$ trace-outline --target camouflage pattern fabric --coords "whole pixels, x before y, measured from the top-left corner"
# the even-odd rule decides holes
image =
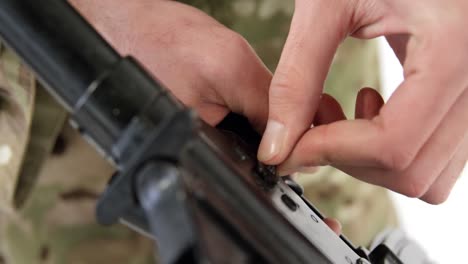
[[[93,263],[139,264],[154,263],[153,245],[151,241],[121,225],[109,227],[97,225],[95,218],[95,206],[96,200],[104,188],[114,169],[101,158],[94,149],[83,141],[78,133],[69,126],[65,126],[55,147],[55,151],[46,162],[35,187],[29,195],[28,200],[18,212],[10,217],[9,223],[4,230],[2,249],[6,263],[22,264],[43,263],[70,264]]]
[[[27,147],[25,151],[25,156],[18,176],[18,180],[15,191],[14,202],[15,207],[20,207],[26,199],[31,190],[35,184],[40,170],[43,164],[48,157],[57,137],[66,121],[67,113],[52,96],[47,93],[40,83],[37,83],[37,87],[35,92],[34,105],[34,109]]]
[[[34,101],[35,88],[36,84],[32,74],[19,61],[13,53],[0,43],[0,146],[0,212],[9,211],[12,204],[14,191],[21,164],[26,147],[29,135],[29,128],[31,124]]]
[[[12,53],[3,47],[0,54],[0,257],[0,263],[16,264],[45,263],[57,264],[72,263],[154,263],[152,242],[122,226],[102,227],[95,223],[94,210],[96,199],[105,186],[113,169],[67,125],[58,136],[65,118],[64,112],[38,85],[31,74]],[[360,182],[332,168],[324,168],[312,175],[302,175],[297,178],[305,187],[306,196],[328,216],[338,218],[343,225],[345,234],[356,244],[367,245],[372,237],[385,227],[396,223],[391,203],[385,190]],[[203,10],[227,26],[240,33],[249,41],[269,68],[274,71],[287,34],[293,9],[293,0],[179,0]],[[341,47],[335,59],[332,70],[326,84],[326,91],[334,96],[343,104],[348,117],[352,117],[357,90],[365,86],[378,87],[378,63],[375,43],[348,39]],[[28,155],[24,157],[26,148]]]

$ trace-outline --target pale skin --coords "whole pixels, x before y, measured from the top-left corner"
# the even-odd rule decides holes
[[[322,1],[296,0],[296,9],[288,39],[269,91],[269,124],[264,136],[258,158],[266,163],[279,165],[283,174],[308,166],[332,165],[359,179],[435,204],[445,201],[467,161],[468,153],[468,75],[466,71],[468,60],[468,39],[466,13],[468,9],[468,2],[461,0],[438,1],[434,0],[342,0]],[[333,121],[325,125],[310,128],[319,104],[319,99],[329,66],[338,45],[347,36],[368,39],[385,35],[403,66],[405,79],[385,105],[376,93],[366,97],[367,114],[363,114],[361,104],[357,106],[357,120],[347,120],[337,107],[327,113],[335,117]]]
[[[468,22],[463,16],[468,10],[468,4],[462,0],[437,1],[369,0],[296,0],[296,9],[289,36],[276,72],[273,76],[242,37],[226,28],[199,10],[173,1],[73,0],[72,3],[121,54],[131,54],[139,60],[185,104],[196,109],[204,120],[213,125],[217,124],[230,110],[245,115],[261,133],[266,129],[258,157],[265,163],[278,165],[283,175],[312,166],[332,165],[359,179],[432,203],[444,202],[468,159],[468,75],[465,71],[468,60],[468,35],[466,30]],[[337,46],[348,36],[368,39],[385,35],[405,69],[405,80],[385,105],[378,92],[367,87],[357,95],[356,120],[346,120],[339,103],[330,96],[322,94],[323,84]]]

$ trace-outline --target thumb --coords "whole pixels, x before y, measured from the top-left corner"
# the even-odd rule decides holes
[[[352,11],[348,0],[318,1],[296,0],[295,12],[293,18],[289,35],[287,40],[276,72],[273,78],[269,92],[269,116],[267,126],[259,150],[258,159],[268,164],[278,164],[285,160],[303,133],[310,128],[319,104],[325,80],[335,53],[339,45],[347,35],[349,30]]]

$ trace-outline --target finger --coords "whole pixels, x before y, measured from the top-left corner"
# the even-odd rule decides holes
[[[467,164],[468,156],[468,135],[460,146],[456,154],[448,164],[446,168],[442,171],[440,175],[430,188],[420,199],[431,204],[440,204],[447,200],[448,197],[456,182]],[[367,168],[347,166],[339,166],[338,169],[342,170],[342,171],[351,175],[359,175],[360,179],[371,183],[375,182],[374,178],[379,178],[394,179],[400,177],[395,175],[395,173],[387,170],[372,168]],[[401,182],[397,180],[392,180],[398,184],[393,187],[390,183],[385,185],[398,192],[399,186]],[[407,176],[415,173],[413,169],[408,169],[409,170],[402,175],[407,178],[411,178]],[[418,175],[423,175],[426,173],[422,172]]]
[[[430,136],[426,143],[420,149],[417,153],[410,166],[403,170],[394,170],[394,177],[387,177],[384,184],[391,187],[395,190],[412,197],[420,197],[426,193],[456,154],[458,149],[462,144],[468,131],[468,116],[466,110],[468,103],[468,88],[456,101],[450,108],[449,112],[445,115],[435,131]],[[449,192],[452,186],[445,186],[445,191]]]
[[[320,103],[319,108],[316,113],[314,121],[314,125],[317,126],[327,124],[346,119],[346,117],[340,105],[336,99],[331,96],[327,94],[323,94]],[[378,93],[374,90],[370,88],[364,88],[358,95],[358,103],[359,111],[360,115],[369,119],[377,115],[380,108],[383,104],[383,100]],[[298,172],[307,174],[314,173],[318,171],[318,167],[302,167],[298,168]]]
[[[341,106],[335,98],[327,94],[323,94],[321,98],[319,107],[315,116],[313,125],[317,126],[327,124],[341,120],[345,120],[346,118]],[[302,167],[297,169],[296,173],[297,172],[305,174],[311,174],[316,172],[320,169],[317,167]],[[292,172],[287,174],[292,174]]]
[[[317,110],[325,79],[335,52],[338,46],[347,34],[350,12],[348,4],[343,4],[342,0],[332,1],[315,1],[297,0],[289,34],[279,63],[271,84],[269,94],[269,121],[259,149],[258,159],[268,164],[278,164],[286,158],[299,138],[312,124],[316,110]]]
[[[330,229],[331,229],[338,235],[340,235],[342,232],[342,227],[339,221],[335,219],[331,218],[325,218],[323,221],[328,225]]]
[[[319,107],[315,115],[313,124],[316,126],[332,123],[341,120],[345,120],[346,118],[341,106],[336,99],[331,96],[327,94],[323,94],[321,98]]]
[[[356,101],[355,114],[355,119],[371,119],[378,115],[381,108],[384,104],[384,101],[380,94],[375,90],[371,88],[364,88],[359,91]]]
[[[463,170],[466,165],[468,158],[468,135],[466,135],[464,140],[462,144],[460,145],[456,154],[431,187],[421,198],[423,200],[429,203],[434,204],[439,204],[447,200],[451,190],[455,184]]]
[[[339,165],[377,167],[398,170],[403,170],[409,166],[416,156],[418,152],[431,135],[455,102],[461,95],[464,89],[460,84],[468,83],[466,75],[459,72],[459,64],[452,65],[444,61],[443,55],[427,60],[418,61],[422,68],[413,69],[407,74],[407,78],[393,95],[387,104],[383,106],[379,116],[371,120],[340,121],[328,125],[311,128],[302,138],[296,148],[298,153],[307,153],[307,164],[304,165],[312,166],[332,164]],[[426,68],[426,64],[437,64],[432,60],[439,60],[446,67],[437,72],[431,71]],[[459,121],[452,125],[455,128],[466,125]],[[447,138],[451,143],[455,142],[456,138]],[[466,110],[462,110],[462,115],[460,119],[464,118]],[[424,70],[427,74],[420,73]]]
[[[468,105],[468,89],[452,107],[449,113],[445,116],[443,121],[427,142],[418,153],[411,166],[403,170],[391,170],[383,168],[375,168],[363,166],[347,165],[336,165],[337,168],[364,181],[374,184],[382,186],[411,197],[420,197],[427,192],[432,185],[436,184],[436,189],[441,192],[440,197],[446,195],[454,185],[444,185],[442,182],[439,186],[435,182],[439,175],[446,174],[443,171],[454,158],[458,150],[463,149],[466,151],[466,146],[464,146],[468,131],[468,115],[466,115],[466,105]],[[308,152],[303,152],[300,157],[294,154],[296,149],[287,161],[310,156]],[[279,168],[279,172],[286,171],[290,171],[292,167],[282,167],[285,166],[291,166],[285,163]],[[300,164],[294,166],[306,166],[308,160],[303,160]],[[427,195],[423,200],[429,201]],[[444,177],[454,177],[452,173],[451,176]]]

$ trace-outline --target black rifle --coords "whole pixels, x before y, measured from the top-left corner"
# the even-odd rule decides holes
[[[184,107],[131,57],[122,58],[104,41],[82,17],[63,0],[0,0],[0,36],[34,71],[40,80],[71,113],[72,124],[104,155],[115,164],[117,170],[97,205],[97,220],[103,224],[112,224],[120,221],[156,239],[162,263],[376,263],[402,263],[384,243],[376,247],[372,253],[362,248],[356,249],[346,238],[335,235],[323,222],[321,214],[303,197],[301,187],[289,179],[278,179],[275,168],[258,163],[255,155],[259,137],[251,128],[245,118],[231,114],[215,129],[202,122],[193,111]]]

